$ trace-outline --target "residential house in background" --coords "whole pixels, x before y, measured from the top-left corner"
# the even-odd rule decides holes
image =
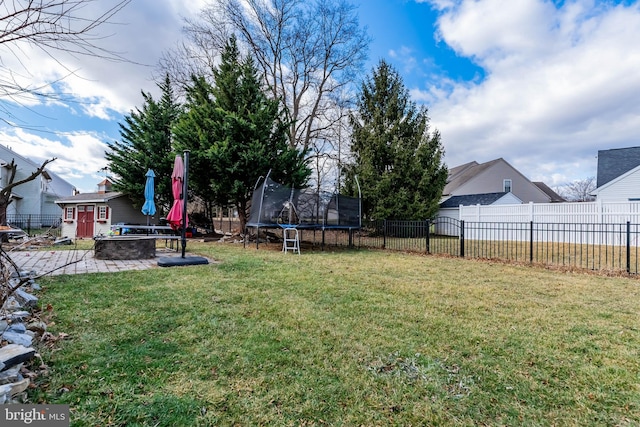
[[[596,197],[598,201],[611,202],[617,202],[640,201],[640,147],[618,148],[620,149],[598,150],[597,176],[596,189],[592,194]]]
[[[541,190],[547,194],[550,198],[551,203],[559,203],[568,202],[565,198],[561,196],[543,182],[533,182],[534,186],[535,185]]]
[[[459,219],[459,206],[492,205],[521,204],[530,202],[537,203],[544,203],[561,202],[565,200],[542,182],[532,182],[503,159],[499,158],[485,163],[478,163],[474,161],[450,169],[440,205],[438,216]]]
[[[522,201],[512,193],[508,192],[497,192],[495,193],[490,193],[456,196],[452,196],[440,204],[440,208],[438,214],[440,218],[446,217],[455,219],[459,219],[459,207],[462,206],[489,205],[495,205],[522,204]]]
[[[25,218],[29,216],[37,217],[36,221],[42,221],[42,225],[46,226],[55,225],[46,222],[59,220],[62,212],[59,206],[55,203],[56,199],[72,195],[76,190],[74,186],[46,168],[42,174],[33,180],[15,187],[12,192],[12,200],[7,209],[7,217],[11,219],[16,217]],[[0,145],[0,188],[9,185],[10,170],[8,166],[14,161],[17,167],[14,182],[25,179],[38,169],[41,165],[16,153],[9,148]]]
[[[527,178],[502,158],[484,163],[478,163],[474,161],[449,169],[448,179],[443,191],[442,203],[454,196],[462,196],[499,193],[511,193],[523,203],[552,203],[552,197]],[[561,198],[556,194],[557,198]]]
[[[111,230],[111,226],[120,223],[142,225],[146,224],[147,218],[140,210],[135,208],[131,199],[119,192],[112,191],[112,183],[107,179],[98,184],[98,193],[85,193],[59,199],[55,201],[63,210],[61,235],[72,238],[92,238],[99,235],[108,235]]]

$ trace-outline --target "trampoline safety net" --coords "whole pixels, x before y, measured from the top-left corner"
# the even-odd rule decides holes
[[[299,228],[360,228],[360,199],[328,192],[320,192],[309,189],[296,189],[278,183],[272,180],[267,176],[260,185],[256,187],[252,199],[249,219],[247,223],[247,227],[262,227],[266,228],[292,226]]]

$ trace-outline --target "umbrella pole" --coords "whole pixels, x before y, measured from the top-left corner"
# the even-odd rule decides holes
[[[183,159],[184,157],[184,166],[183,189],[182,193],[183,199],[182,226],[182,236],[181,234],[182,251],[181,256],[185,259],[186,243],[186,237],[187,215],[187,200],[188,178],[189,156],[190,151],[185,149]]]

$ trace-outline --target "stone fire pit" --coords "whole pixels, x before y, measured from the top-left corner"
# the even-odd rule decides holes
[[[114,260],[150,259],[156,257],[156,242],[154,237],[140,236],[114,236],[95,240],[94,255],[95,259]]]

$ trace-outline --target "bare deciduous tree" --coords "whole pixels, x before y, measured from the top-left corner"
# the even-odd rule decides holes
[[[164,58],[160,65],[173,74],[175,82],[185,78],[192,69],[204,69],[217,61],[212,52],[218,51],[231,33],[235,33],[246,50],[253,56],[272,97],[281,101],[286,115],[290,121],[289,144],[313,155],[323,149],[312,149],[315,143],[323,144],[337,132],[333,128],[341,124],[343,117],[335,112],[344,110],[336,106],[346,98],[343,93],[355,83],[365,61],[370,40],[365,29],[360,27],[354,6],[346,0],[315,1],[299,0],[214,0],[202,11],[198,20],[188,21],[185,30],[192,42]]]
[[[557,187],[556,192],[569,201],[574,202],[583,202],[596,200],[591,194],[595,190],[596,186],[595,177],[588,177],[588,178],[576,180]]]
[[[332,110],[343,89],[354,82],[365,61],[369,40],[364,29],[360,28],[354,6],[344,0],[317,2],[309,2],[305,0],[248,0],[248,9],[240,0],[218,0],[223,2],[227,20],[239,32],[260,66],[274,98],[284,100],[287,114],[292,123],[290,131],[290,144],[306,151],[317,137],[322,139],[324,131],[336,123],[328,119],[332,116],[326,112]]]

